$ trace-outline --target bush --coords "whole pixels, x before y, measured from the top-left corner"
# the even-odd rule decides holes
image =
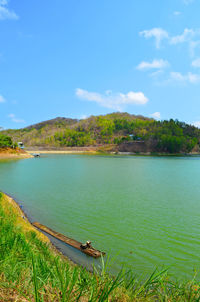
[[[4,135],[0,135],[0,147],[12,147],[13,145],[13,143],[11,137]]]

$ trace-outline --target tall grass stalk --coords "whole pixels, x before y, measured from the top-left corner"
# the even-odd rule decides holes
[[[32,259],[33,275],[34,290],[35,294],[35,302],[40,302],[39,300],[38,291],[37,276],[36,271],[36,267],[34,257],[34,255],[32,255]]]

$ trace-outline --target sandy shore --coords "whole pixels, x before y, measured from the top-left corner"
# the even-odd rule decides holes
[[[36,154],[101,154],[102,152],[95,150],[28,150],[26,151],[29,155]],[[163,153],[139,152],[120,152],[112,151],[106,152],[107,151],[103,152],[109,154],[125,155],[129,155],[146,156],[185,156],[200,155],[200,153],[195,152],[187,153],[174,153],[176,154],[168,153]]]
[[[27,153],[20,153],[22,154],[14,153],[1,153],[0,151],[0,159],[24,159],[33,157],[31,154]]]
[[[88,153],[92,154],[96,154],[97,152],[98,151],[91,150],[87,150],[89,151],[85,150],[84,151],[82,150],[41,150],[43,151],[39,150],[30,150],[32,151],[27,150],[27,153],[31,155],[32,154],[36,153],[37,154],[90,154]]]
[[[24,159],[34,157],[30,154],[8,154],[0,153],[0,159]]]
[[[15,148],[15,149],[8,147],[1,147],[0,150],[0,159],[23,159],[33,157],[33,156],[26,152],[26,151],[19,148]]]

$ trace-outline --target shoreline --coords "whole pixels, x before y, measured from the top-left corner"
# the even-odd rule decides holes
[[[37,150],[27,150],[26,152],[31,155],[34,153],[45,154],[97,154],[101,152],[91,150],[91,151],[75,150],[39,150],[35,149]]]
[[[0,148],[0,159],[21,159],[32,158],[33,156],[27,152],[22,150],[18,148],[17,149],[7,148]]]
[[[88,262],[82,263],[81,261],[75,260],[68,255],[62,247],[62,242],[60,242],[60,245],[58,244],[59,240],[41,231],[34,226],[31,221],[31,215],[27,214],[26,209],[22,208],[22,206],[19,201],[18,201],[11,195],[5,192],[1,191],[0,191],[4,196],[9,205],[10,205],[17,216],[17,223],[22,227],[23,231],[27,232],[26,231],[26,230],[35,232],[37,235],[38,239],[39,239],[44,243],[46,243],[56,256],[59,256],[67,260],[72,266],[76,266],[76,265],[83,268],[86,268],[88,272],[93,272],[93,267],[89,265],[91,264]],[[73,254],[77,254],[77,251],[73,251],[73,247],[67,245],[69,249],[71,249]],[[81,252],[80,257],[83,256]],[[84,257],[86,256],[85,254]]]
[[[26,159],[34,157],[30,154],[8,154],[0,153],[0,160],[3,159]]]
[[[22,209],[20,205],[17,201],[13,199],[13,197],[6,193],[1,191],[6,200],[7,204],[9,204],[15,214],[16,214],[17,218],[17,224],[18,224],[22,227],[24,231],[34,231],[37,235],[39,239],[48,244],[50,244],[50,239],[36,228],[35,228],[29,220],[28,216],[27,215]],[[6,209],[6,204],[5,207]]]
[[[111,155],[126,155],[145,156],[151,156],[155,157],[166,156],[200,156],[200,153],[195,152],[187,153],[163,153],[157,152],[159,153],[153,152],[120,152],[112,151],[108,152],[105,151],[103,152],[99,150],[49,150],[44,150],[34,149],[32,150],[26,150],[26,151],[32,158],[34,153],[39,154],[80,154],[102,155],[100,154],[106,155],[104,154]],[[1,157],[1,153],[0,155]]]
[[[77,263],[73,262],[70,258],[63,254],[59,249],[51,240],[48,236],[39,230],[35,227],[33,225],[30,220],[29,216],[24,211],[21,207],[18,201],[17,201],[10,195],[9,194],[2,191],[0,191],[3,195],[8,204],[9,204],[16,215],[17,217],[17,224],[22,227],[22,228],[24,232],[28,231],[32,231],[35,232],[39,240],[48,245],[51,250],[55,253],[55,255],[65,258],[69,263],[73,265],[77,265]]]

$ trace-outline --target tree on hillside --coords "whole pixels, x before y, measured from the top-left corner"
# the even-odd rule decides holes
[[[13,145],[13,143],[11,137],[1,134],[0,137],[0,147],[12,147]]]

